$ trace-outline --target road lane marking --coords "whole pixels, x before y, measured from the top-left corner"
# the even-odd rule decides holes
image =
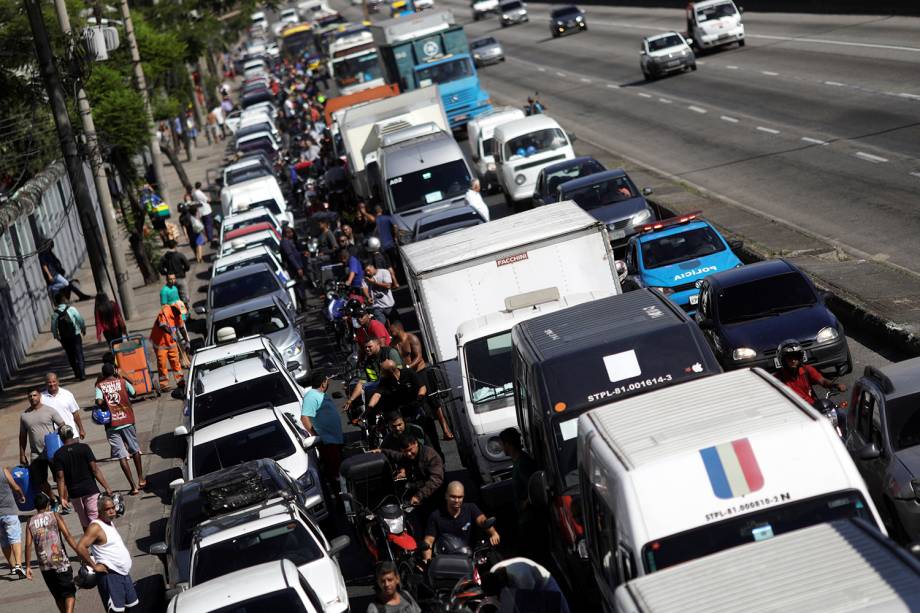
[[[658,101],[665,104],[671,104],[672,102],[671,100],[664,98],[658,98]]]
[[[556,71],[555,75],[561,77],[565,77],[566,75],[565,73]]]
[[[697,113],[703,114],[707,113],[707,110],[703,108],[696,106],[691,105],[687,107],[688,109]]]
[[[905,51],[916,52],[920,52],[920,47],[914,47],[891,45],[868,43],[862,43],[824,39],[805,38],[769,35],[746,34],[747,38],[788,41],[793,42],[801,42],[847,46]]]
[[[643,92],[639,92],[638,94],[640,97],[647,98],[652,98],[653,96],[649,94]]]
[[[732,123],[738,123],[739,121],[738,119],[733,117],[729,116],[722,115],[720,118],[721,120]]]
[[[725,68],[731,70],[738,70],[739,67],[735,65],[726,65]]]
[[[756,130],[771,134],[780,134],[780,132],[781,131],[770,128],[761,126],[756,126]]]
[[[824,81],[824,84],[830,86],[841,87],[845,86],[845,84],[840,82],[832,81]]]
[[[813,138],[807,137],[802,137],[801,139],[802,141],[817,145],[828,145],[829,143],[825,141]]]
[[[538,71],[542,72],[546,72],[546,68],[542,67],[538,67]]]
[[[590,84],[592,82],[590,79],[583,77],[579,79],[582,83],[586,83]]]
[[[917,100],[920,100],[920,95],[913,94],[909,93],[902,93],[896,94],[901,97]]]
[[[858,158],[874,163],[884,163],[889,161],[888,159],[878,156],[860,151],[859,151],[854,154]]]
[[[779,73],[771,71],[761,71],[761,74],[768,76],[779,76]]]
[[[615,84],[609,84],[609,82],[606,86],[607,88],[614,89],[619,89],[620,87],[619,85]]]
[[[913,171],[909,173],[909,174],[915,177],[920,178],[920,171]]]

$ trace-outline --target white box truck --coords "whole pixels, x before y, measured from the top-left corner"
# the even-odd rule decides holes
[[[500,336],[526,317],[523,312],[529,309],[534,316],[591,298],[583,295],[594,291],[597,297],[622,292],[606,227],[569,200],[401,247],[408,283],[420,326],[429,364],[436,367],[451,388],[451,398],[445,403],[461,439],[459,447],[463,451],[465,464],[487,482],[507,468],[507,458],[485,451],[486,446],[495,451],[494,435],[501,429],[515,424],[513,399],[509,396],[510,341]],[[460,363],[458,357],[471,343],[488,336],[494,337],[484,345],[495,354],[494,370]],[[469,386],[461,373],[487,383],[492,386]],[[499,412],[494,420],[485,417],[494,410]]]

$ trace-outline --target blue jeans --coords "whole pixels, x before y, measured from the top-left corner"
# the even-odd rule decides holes
[[[52,282],[47,286],[52,295],[53,296],[59,292],[69,287],[70,283],[63,275],[57,273],[54,277]]]

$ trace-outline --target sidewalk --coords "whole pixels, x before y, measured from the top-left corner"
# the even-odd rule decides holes
[[[182,403],[165,394],[160,397],[134,403],[137,433],[144,456],[144,468],[148,484],[147,491],[138,496],[126,496],[127,514],[115,522],[133,557],[132,576],[137,585],[142,611],[163,611],[163,565],[157,558],[146,553],[151,543],[162,539],[169,511],[169,482],[181,475],[182,449],[171,449],[172,430],[181,419]],[[87,377],[82,383],[75,380],[62,349],[48,329],[43,330],[30,349],[29,357],[17,374],[14,385],[0,397],[0,455],[4,467],[18,464],[19,416],[25,408],[28,387],[44,384],[44,374],[49,371],[58,373],[62,386],[73,393],[84,410],[81,416],[87,435],[86,441],[92,448],[108,481],[115,490],[127,494],[127,483],[117,461],[108,461],[110,451],[103,429],[89,419],[94,397],[94,381],[100,372],[101,358],[107,349],[105,343],[96,343],[92,300],[73,303],[87,321],[87,332],[84,343]],[[54,610],[54,603],[35,565],[32,551],[34,581],[8,579],[5,563],[0,568],[0,610]],[[134,287],[138,315],[126,323],[130,332],[148,335],[159,307],[160,284]],[[208,146],[205,138],[200,136],[196,159],[183,165],[191,182],[201,181],[206,186],[207,172],[221,167],[227,140]],[[197,264],[187,244],[179,244],[192,266],[187,278],[192,305],[203,300],[210,274],[208,262]],[[184,190],[175,171],[163,157],[169,189],[163,198],[173,207],[173,221],[178,217],[174,207],[181,200]],[[76,609],[80,613],[105,613],[97,591],[78,591]],[[93,286],[88,260],[75,275],[86,289]],[[76,513],[64,517],[76,539],[82,533]],[[132,281],[136,284],[143,278],[130,254],[126,252]],[[75,552],[69,552],[76,563]]]

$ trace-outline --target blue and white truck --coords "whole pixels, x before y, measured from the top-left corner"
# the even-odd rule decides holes
[[[398,84],[402,92],[438,84],[451,129],[455,130],[464,127],[469,120],[491,109],[489,94],[482,89],[470,51],[468,41],[462,26],[455,24],[451,11],[443,10],[425,12],[377,23],[371,28],[383,62],[387,82]]]

